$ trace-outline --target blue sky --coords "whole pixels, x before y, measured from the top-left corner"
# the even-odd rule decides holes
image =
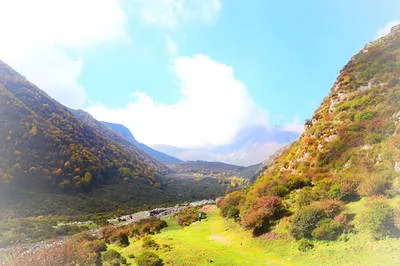
[[[162,144],[183,147],[209,147],[232,143],[242,129],[260,125],[270,128],[277,126],[288,131],[300,132],[304,120],[310,117],[332,85],[340,70],[349,59],[389,24],[400,23],[400,0],[278,1],[256,0],[247,1],[209,0],[77,0],[63,1],[37,0],[34,5],[28,0],[5,0],[0,5],[0,30],[6,41],[0,44],[0,56],[57,100],[68,106],[87,110],[98,119],[121,123],[129,127],[139,140],[151,145]],[[27,7],[21,12],[20,5]]]
[[[296,115],[302,120],[310,117],[323,98],[327,94],[339,71],[350,58],[363,47],[365,43],[374,39],[377,30],[390,21],[400,17],[400,1],[271,1],[260,0],[256,1],[224,1],[222,10],[215,21],[211,24],[191,23],[171,29],[158,28],[144,23],[137,23],[137,18],[131,18],[129,22],[129,31],[133,39],[131,44],[112,45],[100,48],[85,59],[85,67],[80,80],[87,90],[91,101],[100,102],[109,107],[117,107],[128,103],[128,96],[134,89],[145,92],[159,102],[172,103],[178,101],[179,93],[174,78],[169,72],[170,59],[165,50],[164,38],[166,34],[170,35],[178,47],[180,55],[206,54],[217,61],[232,66],[237,77],[244,82],[256,102],[270,112],[270,119],[275,125],[290,122]],[[109,88],[118,88],[118,93]]]

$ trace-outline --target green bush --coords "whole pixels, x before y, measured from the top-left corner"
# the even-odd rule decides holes
[[[394,209],[383,199],[377,198],[379,199],[373,199],[366,204],[366,210],[360,214],[360,221],[362,226],[370,232],[375,239],[380,239],[384,237],[393,235],[396,231],[394,217]]]
[[[400,231],[400,206],[399,206],[395,208],[394,213],[394,224],[398,231]]]
[[[295,199],[295,204],[297,209],[300,209],[306,206],[311,204],[312,202],[317,200],[321,197],[317,191],[311,187],[304,187],[296,194]]]
[[[293,216],[291,225],[290,230],[291,235],[297,239],[310,238],[312,232],[316,227],[317,223],[322,219],[327,217],[326,213],[322,208],[313,206],[308,206],[305,208],[300,210]]]
[[[227,195],[222,199],[218,202],[218,206],[220,209],[221,214],[223,217],[230,218],[238,219],[239,217],[240,212],[240,208],[245,199],[245,196],[242,191],[236,191]]]
[[[356,114],[355,119],[360,121],[369,120],[377,116],[378,112],[373,110],[366,110]]]
[[[314,248],[314,244],[309,240],[305,239],[301,239],[298,244],[298,250],[302,252],[305,252],[309,250]]]
[[[338,222],[331,219],[322,219],[322,220],[318,222],[317,226],[312,232],[312,236],[317,239],[322,240],[335,240],[342,233],[344,229],[344,225]]]
[[[162,220],[158,219],[160,218],[150,217],[152,218],[145,219],[131,225],[130,229],[130,233],[131,237],[139,237],[150,234],[154,234],[158,233],[164,228],[168,226],[166,222]]]
[[[145,236],[144,238],[143,236],[142,243],[142,247],[144,248],[155,249],[159,249],[159,245],[158,244],[154,239],[149,236]]]
[[[149,251],[146,251],[142,253],[136,258],[136,262],[138,266],[161,266],[163,265],[163,261],[160,259],[158,255],[153,252]]]
[[[122,264],[126,264],[126,259],[123,257],[122,257],[120,253],[114,250],[110,249],[111,250],[108,250],[101,255],[103,265],[117,266]]]
[[[389,186],[389,184],[386,178],[382,176],[371,176],[373,177],[366,178],[362,181],[358,188],[358,193],[363,196],[384,195],[386,190]]]
[[[197,207],[189,207],[176,214],[175,216],[177,220],[177,223],[182,226],[188,226],[192,223],[196,221],[202,220],[207,218],[207,214],[199,210],[201,209]]]

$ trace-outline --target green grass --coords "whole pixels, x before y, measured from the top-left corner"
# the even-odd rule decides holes
[[[400,265],[400,240],[392,238],[377,241],[372,239],[366,232],[360,232],[348,235],[347,239],[332,242],[314,241],[315,248],[304,253],[297,250],[298,243],[291,239],[278,239],[252,238],[250,232],[244,230],[232,221],[225,220],[219,216],[217,211],[210,211],[207,220],[195,223],[188,227],[183,228],[177,225],[172,219],[168,220],[169,227],[163,230],[160,234],[152,236],[162,248],[154,251],[162,258],[167,265],[288,265]],[[138,255],[143,251],[140,240],[131,239],[131,245],[125,248],[110,245],[109,247],[118,251],[127,258],[129,264],[136,265],[133,257],[129,259],[129,255]],[[348,204],[348,212],[358,213],[363,209],[364,200]],[[400,198],[395,198],[392,202],[397,204]]]

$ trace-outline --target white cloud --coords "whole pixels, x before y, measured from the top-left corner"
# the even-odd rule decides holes
[[[213,21],[218,15],[222,8],[222,4],[221,0],[134,0],[139,9],[139,14],[144,21],[159,27],[174,27],[179,25],[179,24],[191,21],[198,21],[208,23]]]
[[[170,56],[173,56],[177,54],[178,50],[177,44],[171,39],[169,35],[166,35],[165,39],[165,43],[167,51]]]
[[[400,24],[400,20],[396,19],[396,20],[389,21],[385,26],[381,28],[376,32],[375,37],[377,39],[382,37],[390,33],[392,27],[393,27]]]
[[[301,134],[304,130],[304,123],[301,122],[299,118],[300,117],[295,117],[292,122],[285,124],[282,126],[282,130],[288,132],[296,132],[297,134]]]
[[[79,49],[111,41],[127,39],[125,29],[126,16],[118,0],[38,0],[34,1],[28,0],[0,0],[0,31],[1,35],[0,50],[0,58],[20,72],[57,100],[71,107],[78,107],[84,103],[86,98],[84,90],[77,80],[81,72],[83,64],[82,60],[78,55],[74,57],[70,55],[71,50],[76,53]]]
[[[177,57],[171,67],[179,82],[181,97],[176,103],[171,105],[159,103],[144,93],[138,92],[134,93],[134,99],[126,107],[119,109],[108,109],[101,105],[93,105],[87,109],[94,117],[100,120],[111,121],[126,125],[133,133],[137,139],[147,144],[166,144],[178,147],[192,148],[201,147],[210,147],[227,144],[232,141],[238,132],[246,126],[267,124],[267,113],[253,101],[244,83],[236,78],[232,67],[219,63],[204,55],[197,55],[193,57]]]

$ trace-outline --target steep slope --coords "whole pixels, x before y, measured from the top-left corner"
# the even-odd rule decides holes
[[[192,180],[172,180],[163,176],[169,171],[164,165],[147,155],[122,137],[87,114],[70,110],[54,100],[0,60],[0,219],[6,217],[57,214],[65,214],[72,215],[84,213],[102,212],[119,209],[143,208],[163,204],[171,204],[181,201],[216,197],[224,192],[227,187],[219,185],[216,180],[206,180],[199,182]]]
[[[132,134],[129,129],[122,125],[113,123],[105,122],[100,122],[102,123],[109,128],[118,133],[132,144],[134,145],[140,149],[153,158],[163,163],[178,163],[183,161],[179,159],[162,152],[156,150],[144,144],[137,141]]]
[[[46,176],[51,182],[64,187],[69,186],[78,188],[88,186],[93,182],[106,178],[110,171],[114,171],[126,167],[133,176],[153,179],[158,165],[147,156],[136,149],[125,150],[93,127],[76,119],[65,107],[53,100],[43,92],[3,63],[0,63],[1,98],[0,102],[1,114],[1,159],[2,179],[12,180],[14,176],[17,179],[25,174],[33,175],[37,174]]]
[[[300,177],[315,182],[325,179],[336,180],[342,178],[357,184],[367,183],[374,179],[385,184],[382,190],[392,187],[399,175],[400,154],[399,150],[400,138],[399,134],[400,100],[400,27],[396,27],[388,36],[369,44],[359,53],[353,57],[340,73],[329,95],[315,112],[311,120],[306,123],[304,134],[284,152],[264,174],[262,178],[278,177]]]
[[[285,208],[288,213],[297,213],[314,202],[326,199],[339,200],[346,202],[366,196],[379,195],[392,197],[400,193],[400,25],[393,28],[390,34],[369,44],[349,61],[341,71],[329,94],[323,101],[310,120],[306,122],[305,130],[301,137],[279,155],[268,169],[264,171],[243,197],[240,213],[243,225],[254,230],[257,235],[269,229],[273,220],[277,220],[284,215],[281,208]],[[237,195],[231,197],[242,197]]]
[[[135,154],[139,152],[141,155],[141,159],[144,160],[158,170],[158,172],[164,173],[167,172],[167,167],[155,158],[149,155],[145,152],[139,147],[127,139],[117,132],[106,125],[102,122],[95,120],[91,115],[86,112],[82,110],[71,110],[70,108],[70,112],[82,122],[87,125],[89,125],[96,130],[116,143],[120,145],[123,149],[127,150],[132,153]]]

